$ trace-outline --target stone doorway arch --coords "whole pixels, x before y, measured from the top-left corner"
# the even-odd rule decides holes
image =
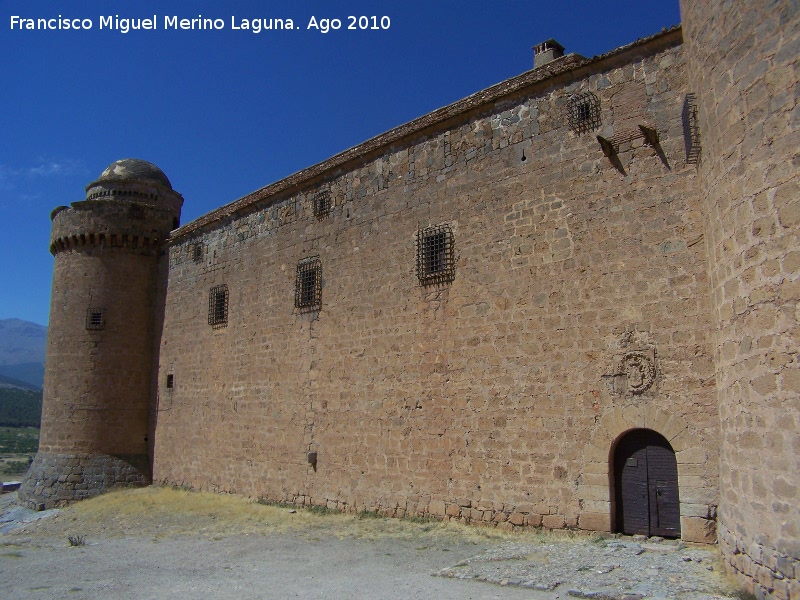
[[[624,407],[612,407],[602,413],[596,421],[589,440],[584,449],[583,468],[577,491],[580,509],[578,527],[585,530],[611,532],[616,530],[616,507],[612,463],[617,443],[627,432],[638,429],[647,429],[657,432],[665,438],[674,450],[677,464],[680,492],[680,522],[681,540],[707,543],[715,541],[716,488],[710,487],[699,474],[703,472],[711,456],[699,435],[691,431],[685,418],[657,407],[628,405]]]
[[[612,471],[611,480],[614,486],[615,530],[629,535],[640,534],[649,536],[680,537],[680,507],[677,462],[673,448],[664,436],[652,430],[641,428],[629,431],[620,437],[614,445],[610,466]]]

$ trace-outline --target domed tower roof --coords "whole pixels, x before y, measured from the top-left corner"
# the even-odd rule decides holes
[[[172,190],[171,183],[162,170],[155,165],[147,161],[139,159],[122,159],[114,162],[105,169],[96,182],[111,181],[134,180],[148,180],[165,186]]]
[[[176,219],[179,215],[183,200],[182,196],[174,190],[168,178],[160,168],[145,160],[129,158],[115,161],[106,168],[97,179],[86,186],[85,201],[102,202],[111,201],[138,204],[146,206],[156,206],[174,212]]]

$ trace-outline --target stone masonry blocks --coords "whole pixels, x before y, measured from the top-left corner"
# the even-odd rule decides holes
[[[759,598],[785,598],[789,584],[797,584],[798,575],[761,564],[761,555],[780,557],[783,563],[800,560],[800,467],[795,439],[800,418],[796,382],[799,296],[796,251],[798,244],[797,192],[800,176],[797,168],[800,121],[797,117],[797,75],[800,64],[800,12],[793,0],[777,0],[768,6],[720,0],[681,1],[689,86],[696,95],[702,150],[697,173],[702,195],[712,305],[717,397],[720,419],[720,490],[718,524],[720,546],[727,561],[742,583]]]
[[[149,484],[149,460],[146,455],[132,456],[111,456],[93,453],[51,454],[39,451],[36,456],[19,491],[19,498],[22,503],[36,510],[45,510],[95,496],[116,487],[137,487]]]
[[[227,219],[205,218],[178,231],[169,244],[169,277],[158,373],[160,406],[156,424],[155,480],[288,501],[298,498],[359,510],[427,515],[508,526],[581,527],[581,522],[610,527],[609,465],[615,440],[626,431],[646,426],[674,438],[689,421],[705,447],[716,445],[716,413],[706,381],[714,376],[709,339],[704,255],[688,244],[702,235],[702,221],[693,207],[693,171],[684,165],[680,111],[686,90],[680,48],[670,34],[632,60],[663,83],[658,94],[642,85],[635,70],[617,61],[563,87],[533,86],[504,104],[458,117],[419,136],[411,136],[345,168],[271,196],[256,195],[219,210]],[[605,135],[642,120],[657,126],[670,170],[650,147],[630,144],[620,156],[626,177],[603,155],[594,136],[572,134],[561,117],[564,100],[579,90],[594,90],[600,101]],[[420,283],[415,268],[418,231],[443,224],[452,230],[455,277],[434,286]],[[635,395],[609,384],[619,378],[619,357],[630,350],[658,357],[659,377],[643,394]],[[319,257],[323,275],[320,310],[300,313],[293,308],[296,264],[311,256]],[[230,291],[228,323],[214,330],[206,320],[208,290],[224,283]],[[695,483],[716,493],[716,462],[712,460],[691,473]],[[331,198],[330,215],[320,220],[312,212],[318,192]],[[307,464],[308,451],[318,452],[316,471]],[[175,388],[165,389],[168,374],[174,376]]]

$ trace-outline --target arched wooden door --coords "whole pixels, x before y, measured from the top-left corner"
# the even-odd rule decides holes
[[[641,534],[649,536],[680,537],[680,515],[677,464],[675,454],[668,441],[661,435],[651,430],[638,429],[625,434],[619,441],[614,452],[613,466],[615,486],[616,530],[626,534]]]

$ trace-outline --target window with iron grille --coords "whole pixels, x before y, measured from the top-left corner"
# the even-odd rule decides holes
[[[215,328],[227,326],[228,317],[228,286],[224,284],[211,288],[209,295],[209,302],[208,323]]]
[[[204,248],[201,243],[194,243],[190,248],[190,252],[193,262],[199,263],[203,260]]]
[[[695,93],[688,93],[685,98],[682,113],[682,120],[684,135],[686,158],[686,164],[697,164],[700,158],[701,148],[698,121],[698,113],[696,97]]]
[[[574,94],[569,100],[567,107],[567,116],[569,125],[572,131],[579,134],[595,130],[601,126],[600,104],[599,99],[592,92],[583,92],[585,93]]]
[[[102,330],[105,326],[105,308],[90,308],[87,310],[86,321],[86,330]]]
[[[168,375],[167,373],[166,384],[166,388],[171,390],[174,386],[174,374],[170,373]]]
[[[453,234],[449,225],[443,224],[417,231],[417,274],[420,281],[423,285],[452,281],[454,277]]]
[[[295,292],[295,307],[305,311],[315,310],[319,309],[321,302],[321,289],[322,285],[321,264],[319,257],[312,257],[302,260],[297,266],[297,270]]]
[[[329,190],[321,190],[316,193],[313,200],[313,207],[314,215],[319,218],[323,218],[330,215],[332,207],[332,202],[330,192]]]

